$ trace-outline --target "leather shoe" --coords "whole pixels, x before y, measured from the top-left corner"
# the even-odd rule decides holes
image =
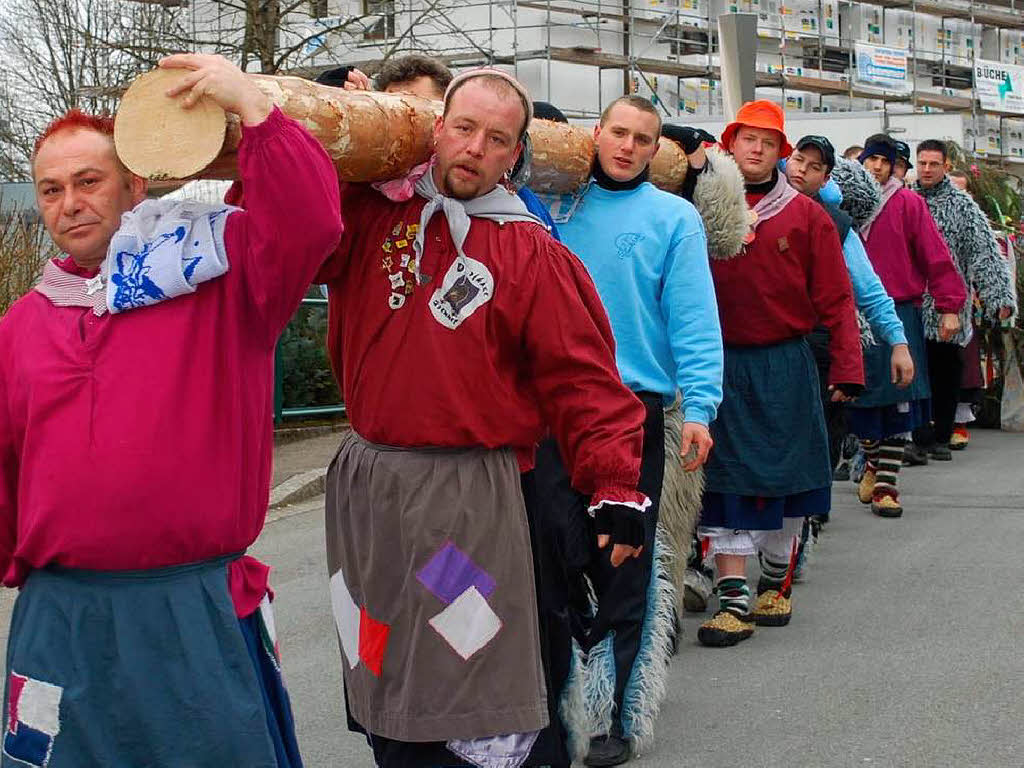
[[[622,765],[630,760],[630,745],[628,741],[615,735],[595,737],[591,739],[589,751],[584,760],[584,765],[594,768]]]

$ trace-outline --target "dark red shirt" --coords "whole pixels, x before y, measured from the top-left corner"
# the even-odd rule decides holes
[[[864,384],[860,338],[851,284],[835,225],[822,207],[806,195],[797,195],[780,213],[758,224],[755,238],[741,253],[728,260],[712,260],[712,269],[725,345],[741,346],[768,345],[807,335],[818,323],[830,329],[830,384]],[[752,208],[761,196],[748,194],[747,201]]]
[[[480,265],[467,282],[456,273],[456,250],[442,212],[429,221],[420,271],[431,280],[416,286],[412,272],[413,244],[425,199],[415,196],[407,202],[393,203],[368,185],[350,185],[342,189],[345,235],[318,278],[329,288],[329,352],[356,433],[373,442],[400,447],[513,447],[518,451],[522,468],[532,467],[534,446],[550,427],[562,449],[575,486],[580,492],[626,499],[634,499],[642,446],[643,405],[621,382],[615,362],[610,324],[589,275],[579,260],[538,225],[473,219],[463,252]],[[451,319],[456,309],[464,319],[453,328]]]

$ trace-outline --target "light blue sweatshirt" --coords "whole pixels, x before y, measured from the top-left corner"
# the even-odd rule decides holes
[[[851,228],[847,235],[843,244],[843,250],[851,281],[856,305],[866,318],[874,333],[882,340],[891,345],[907,343],[904,328],[896,313],[894,303],[887,293],[869,260],[862,241],[855,228]],[[818,195],[827,204],[838,206],[842,203],[842,193],[839,186],[830,178]]]
[[[681,391],[684,420],[708,425],[714,418],[722,398],[723,346],[703,222],[693,205],[646,182],[631,190],[613,192],[600,187],[592,180],[578,204],[568,195],[549,202],[563,242],[579,257],[588,269],[609,316],[615,340],[618,367],[624,383],[633,391],[659,393],[668,404]]]

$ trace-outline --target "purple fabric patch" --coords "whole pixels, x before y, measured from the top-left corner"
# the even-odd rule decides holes
[[[417,574],[417,578],[425,587],[446,604],[450,604],[470,587],[474,586],[480,594],[486,598],[492,593],[496,585],[492,577],[449,541]]]

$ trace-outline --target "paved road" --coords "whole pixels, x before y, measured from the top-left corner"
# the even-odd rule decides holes
[[[995,768],[1024,766],[1024,656],[1019,645],[1024,635],[1024,564],[1024,436],[978,431],[970,448],[951,464],[908,469],[902,477],[907,514],[897,522],[875,519],[854,499],[852,484],[835,486],[835,513],[805,583],[797,586],[794,621],[785,629],[761,628],[752,639],[733,649],[704,649],[694,642],[701,616],[686,617],[684,644],[671,669],[670,691],[662,711],[655,750],[634,763],[639,768],[776,768],[981,766]],[[321,503],[313,502],[269,523],[253,552],[275,565],[277,623],[306,765],[310,768],[371,768],[365,744],[344,730],[339,658],[328,605]],[[4,627],[11,596],[3,595]]]

